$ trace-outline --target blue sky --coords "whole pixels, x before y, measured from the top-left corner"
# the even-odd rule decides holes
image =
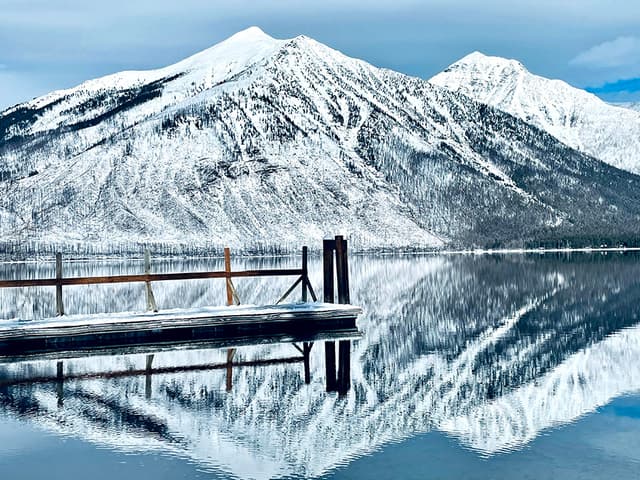
[[[534,73],[567,81],[576,86],[590,89],[608,100],[631,101],[640,99],[640,1],[630,0],[422,0],[343,1],[273,0],[112,0],[105,2],[70,0],[0,0],[0,109],[55,89],[71,87],[87,79],[127,69],[144,69],[164,66],[210,46],[246,27],[256,25],[276,38],[289,38],[302,33],[352,56],[411,75],[428,78],[472,51],[518,59]]]

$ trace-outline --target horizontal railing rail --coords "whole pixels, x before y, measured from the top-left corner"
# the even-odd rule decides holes
[[[173,273],[141,274],[106,276],[82,277],[65,277],[61,278],[9,280],[0,280],[0,288],[14,288],[23,287],[87,285],[98,284],[129,283],[144,282],[173,281],[199,279],[230,278],[273,276],[299,276],[306,272],[301,269],[266,269],[264,270],[250,270],[230,272],[222,271],[191,272]]]

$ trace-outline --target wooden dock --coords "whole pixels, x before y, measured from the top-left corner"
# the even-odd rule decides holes
[[[231,271],[230,249],[225,249],[225,271],[152,274],[149,254],[145,251],[145,273],[131,275],[88,277],[63,277],[62,256],[56,254],[56,277],[48,279],[0,280],[0,288],[16,288],[36,286],[51,286],[56,288],[56,318],[25,321],[17,319],[0,322],[0,357],[12,357],[37,353],[48,353],[150,344],[176,344],[182,342],[220,341],[233,342],[239,339],[294,338],[311,337],[321,332],[354,331],[361,309],[349,304],[347,241],[339,236],[332,240],[325,240],[323,261],[324,275],[324,302],[319,304],[308,277],[308,248],[303,246],[301,268],[240,271]],[[143,282],[146,286],[147,312],[132,312],[86,315],[66,315],[61,291],[63,286]],[[226,307],[212,307],[160,310],[156,304],[152,288],[152,282],[211,278],[226,278]],[[292,276],[297,278],[276,304],[265,306],[241,305],[232,279],[264,276]],[[335,368],[335,342],[325,342],[328,368]],[[301,288],[302,303],[282,304],[297,287]],[[340,355],[349,358],[346,349],[341,340]],[[338,291],[338,303],[334,303],[334,280]]]
[[[299,303],[267,306],[206,307],[195,309],[176,309],[159,312],[76,315],[33,321],[10,321],[0,323],[0,356],[94,348],[114,346],[137,345],[142,343],[165,344],[213,339],[223,339],[227,341],[240,338],[311,334],[342,329],[355,329],[357,316],[362,312],[360,308],[348,305],[317,303]]]

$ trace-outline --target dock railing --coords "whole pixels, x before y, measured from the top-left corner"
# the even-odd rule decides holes
[[[55,257],[56,267],[56,278],[36,279],[0,280],[0,288],[43,287],[56,286],[56,313],[59,317],[65,314],[62,292],[63,286],[93,285],[98,284],[133,283],[139,282],[146,284],[147,310],[158,312],[151,286],[151,282],[225,278],[226,282],[227,305],[239,304],[240,302],[232,280],[234,278],[266,277],[273,276],[297,276],[298,278],[276,303],[282,303],[300,284],[302,289],[302,300],[306,302],[309,294],[315,303],[317,298],[308,277],[308,249],[305,245],[302,249],[302,264],[300,268],[249,270],[231,271],[230,248],[224,248],[224,259],[225,269],[221,271],[210,271],[167,273],[150,273],[151,266],[149,252],[145,250],[145,273],[124,275],[77,277],[63,277],[63,270],[62,255],[58,252]]]

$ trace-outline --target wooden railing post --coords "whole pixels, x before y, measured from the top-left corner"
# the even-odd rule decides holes
[[[145,281],[146,287],[147,311],[158,312],[158,310],[153,292],[151,286],[151,284],[148,280],[146,283]],[[150,275],[151,271],[150,253],[148,249],[144,253],[144,262],[145,274]]]
[[[62,257],[61,253],[56,253],[55,259],[56,263],[56,312],[57,316],[64,316],[64,308],[62,292],[62,285],[61,281],[63,277],[62,266]]]
[[[229,247],[225,247],[224,250],[225,276],[226,280],[226,284],[227,306],[234,305],[234,304],[238,305],[240,304],[240,300],[233,284],[231,276],[231,268],[230,251]]]
[[[224,261],[226,277],[226,285],[227,305],[229,306],[234,304],[234,289],[231,278],[231,269],[230,248],[225,246],[224,251]],[[231,348],[227,350],[226,387],[226,391],[229,392],[232,390],[233,380],[233,367],[232,363],[235,355],[235,348]]]
[[[233,304],[233,293],[232,288],[230,282],[231,281],[230,276],[231,268],[230,251],[229,247],[224,247],[224,261],[225,273],[227,274],[226,279],[226,286],[227,304],[228,306]]]
[[[308,300],[308,288],[307,286],[309,282],[308,277],[308,250],[307,246],[302,246],[302,278],[303,276],[302,285],[302,302],[306,303]]]

